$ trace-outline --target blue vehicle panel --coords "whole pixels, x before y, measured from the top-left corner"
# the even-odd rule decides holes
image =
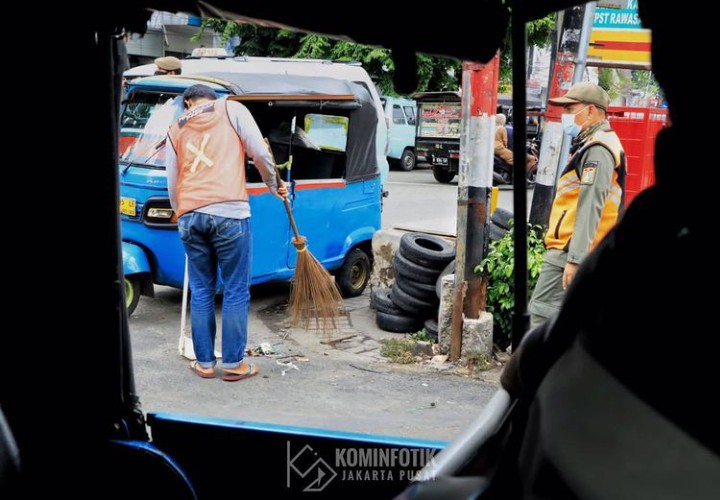
[[[375,151],[378,112],[365,88],[348,82],[302,77],[296,85],[291,76],[273,76],[272,80],[245,75],[242,87],[234,84],[230,74],[230,82],[214,77],[198,77],[199,82],[207,83],[219,93],[240,100],[257,84],[262,97],[250,99],[246,103],[280,163],[294,156],[290,169],[283,172],[290,187],[290,201],[300,234],[306,237],[310,251],[327,269],[341,274],[340,288],[351,295],[362,293],[366,283],[348,283],[349,276],[369,276],[369,268],[360,273],[350,272],[347,266],[368,264],[345,261],[349,252],[358,247],[367,252],[373,235],[381,226],[381,178]],[[124,268],[126,279],[142,279],[143,294],[151,283],[180,288],[184,284],[185,256],[169,201],[164,164],[165,138],[168,126],[183,112],[181,93],[196,81],[151,76],[131,84],[121,123],[120,202],[121,227],[124,244]],[[246,171],[253,235],[252,284],[292,279],[298,254],[291,242],[293,236],[284,205],[262,182],[250,159],[246,160]],[[263,86],[284,79],[279,88],[300,88],[279,106],[271,102],[277,94]],[[289,132],[288,122],[295,122],[298,115],[302,124],[297,136]],[[323,100],[313,103],[313,84],[323,91]],[[327,95],[338,95],[336,104],[328,106]],[[340,89],[336,94],[328,94],[328,88]]]

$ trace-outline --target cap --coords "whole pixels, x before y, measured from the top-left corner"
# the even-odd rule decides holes
[[[154,61],[158,68],[167,71],[176,71],[181,69],[182,65],[181,61],[177,58],[172,56],[167,56],[158,58]]]
[[[609,96],[603,88],[591,82],[584,82],[573,85],[565,95],[561,97],[548,99],[548,102],[553,105],[559,105],[561,106],[580,102],[594,105],[602,110],[606,111],[609,104]]]

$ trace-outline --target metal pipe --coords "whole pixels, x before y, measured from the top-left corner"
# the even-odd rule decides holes
[[[511,21],[512,37],[513,119],[514,136],[513,153],[514,158],[513,175],[514,200],[513,211],[515,215],[514,236],[514,305],[512,321],[511,345],[514,352],[529,326],[529,317],[527,311],[528,296],[527,269],[527,226],[526,222],[527,206],[526,151],[526,70],[525,58],[526,50],[526,28],[523,13],[522,4],[516,2],[513,8]]]

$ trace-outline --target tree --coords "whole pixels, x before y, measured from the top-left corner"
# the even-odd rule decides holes
[[[340,40],[334,40],[317,34],[304,34],[287,30],[264,27],[211,18],[205,18],[202,23],[200,30],[192,39],[199,40],[203,32],[209,29],[221,35],[221,42],[225,44],[236,36],[240,41],[234,48],[235,55],[299,58],[313,58],[360,62],[378,86],[382,94],[396,95],[393,83],[394,65],[391,50]],[[461,62],[457,60],[421,54],[417,54],[418,82],[416,91],[441,91],[456,90],[460,89]],[[527,23],[528,45],[547,46],[550,42],[555,25],[555,14],[550,14],[544,18]],[[501,65],[499,81],[499,92],[510,91],[512,78],[511,37],[509,31],[505,41],[506,49],[501,52]]]
[[[342,61],[356,61],[360,62],[378,86],[383,95],[396,95],[393,83],[393,76],[395,67],[390,50],[341,40],[333,40],[323,36],[314,34],[304,34],[287,30],[261,27],[212,18],[203,20],[200,30],[192,39],[199,40],[205,30],[211,30],[220,35],[222,45],[237,37],[239,41],[233,49],[236,56],[246,55],[251,56],[328,59]],[[457,90],[460,86],[461,62],[456,60],[417,54],[418,80],[417,91]]]
[[[554,13],[540,19],[526,23],[527,39],[527,46],[547,47],[551,42],[556,23],[556,15]],[[511,91],[512,87],[512,51],[511,30],[509,29],[504,42],[504,50],[501,51],[498,91],[502,93]]]

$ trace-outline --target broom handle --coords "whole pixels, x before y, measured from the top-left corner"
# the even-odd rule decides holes
[[[294,234],[295,238],[299,241],[301,237],[295,222],[290,203],[286,196],[283,200],[286,212]],[[282,182],[283,182],[278,168],[268,139],[264,138],[265,142],[267,146],[273,161],[277,184],[280,186]]]

